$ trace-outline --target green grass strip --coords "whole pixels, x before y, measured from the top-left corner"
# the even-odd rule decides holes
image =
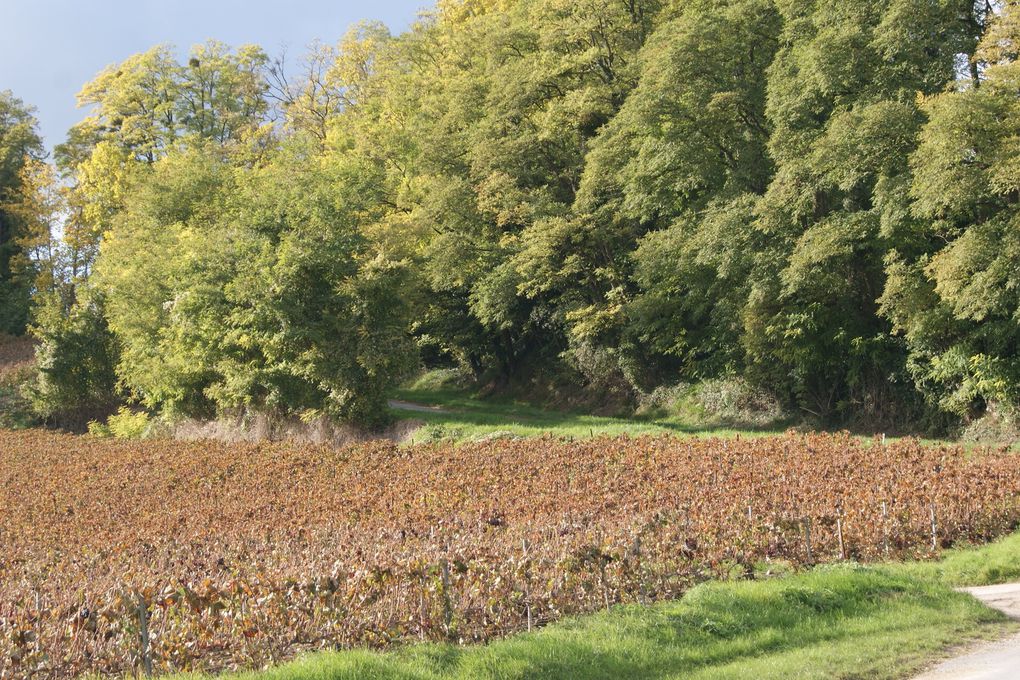
[[[561,621],[540,630],[481,645],[420,644],[386,652],[358,650],[314,654],[266,671],[231,675],[232,680],[397,679],[432,680],[472,679],[689,678],[698,680],[740,678],[905,678],[966,641],[1003,636],[1018,626],[968,596],[953,591],[954,585],[977,585],[1020,578],[1020,534],[989,546],[950,552],[942,562],[864,566],[852,564],[822,567],[795,575],[762,580],[705,583],[692,589],[679,601],[646,606],[619,606],[598,614]]]

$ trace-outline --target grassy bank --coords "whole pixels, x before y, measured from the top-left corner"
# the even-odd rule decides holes
[[[1018,626],[969,597],[951,590],[955,584],[978,585],[1020,577],[1020,534],[981,549],[952,551],[940,563],[914,563],[873,566],[845,565],[821,568],[791,576],[751,581],[705,583],[691,590],[679,601],[648,606],[620,606],[599,614],[565,621],[483,646],[419,645],[385,653],[357,651],[314,654],[267,671],[229,676],[234,680],[363,679],[446,680],[476,678],[504,679],[545,678],[692,678],[701,680],[731,678],[904,678],[965,641],[1004,635]]]
[[[533,437],[546,436],[579,439],[603,435],[671,434],[704,437],[754,437],[781,434],[790,426],[753,427],[745,424],[721,423],[706,419],[689,409],[665,415],[638,415],[631,417],[610,417],[569,410],[553,410],[503,397],[479,397],[470,390],[456,387],[425,385],[406,385],[391,392],[392,400],[405,403],[405,408],[390,408],[395,419],[412,419],[425,424],[408,440],[413,443],[436,441],[471,441],[493,437]],[[857,433],[862,437],[879,441],[882,433]],[[950,443],[943,440],[921,439],[927,443]],[[408,410],[407,405],[430,407],[425,409]],[[888,436],[887,441],[894,441],[900,437]]]
[[[578,438],[602,435],[674,433],[701,436],[756,436],[780,433],[782,428],[755,429],[707,422],[679,414],[660,417],[608,417],[567,410],[550,410],[507,398],[479,398],[467,389],[425,383],[405,386],[392,392],[392,399],[435,408],[428,411],[393,409],[393,415],[398,418],[413,418],[424,422],[425,426],[415,436],[415,442],[446,439],[460,441],[495,436],[510,436],[523,437],[547,435]]]

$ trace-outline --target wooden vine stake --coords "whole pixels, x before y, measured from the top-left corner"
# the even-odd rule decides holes
[[[424,584],[423,582],[419,592],[419,639],[424,641],[425,637],[425,612],[424,589]]]
[[[843,532],[842,521],[842,513],[841,511],[837,514],[836,523],[837,534],[840,557],[841,561],[846,559],[846,555]]]
[[[606,611],[609,611],[610,607],[609,588],[606,573],[606,562],[600,554],[599,559],[599,568],[604,604]]]
[[[449,637],[451,633],[452,621],[452,603],[450,595],[450,574],[448,561],[444,558],[441,563],[441,575],[443,595],[444,621],[445,634]]]
[[[643,605],[647,600],[643,564],[641,561],[641,536],[639,535],[635,537],[633,552],[638,564],[639,592],[639,603]]]
[[[890,552],[888,524],[888,511],[887,504],[884,500],[881,504],[883,520],[883,539],[885,555],[888,557]]]
[[[803,520],[804,531],[805,535],[805,540],[807,559],[807,564],[812,564],[813,560],[811,542],[811,518],[809,517]]]
[[[530,568],[528,554],[528,545],[527,540],[522,538],[522,549],[524,554],[525,566],[525,587],[524,591],[527,625],[527,631],[531,632],[533,623],[532,614],[530,588]]]
[[[137,610],[139,622],[139,632],[140,658],[146,678],[152,676],[153,667],[148,622],[148,605],[144,597],[136,591],[137,603]]]
[[[938,551],[938,539],[936,518],[934,501],[929,505],[930,517],[931,539],[932,551]]]

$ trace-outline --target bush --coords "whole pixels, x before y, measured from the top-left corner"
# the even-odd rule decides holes
[[[439,368],[427,370],[413,379],[408,386],[410,390],[426,390],[430,391],[448,389],[457,389],[471,386],[474,379],[470,371],[462,366],[448,368]]]
[[[103,315],[101,298],[92,295],[83,297],[66,312],[58,295],[43,298],[37,310],[31,331],[38,342],[36,349],[36,377],[27,390],[34,412],[52,424],[76,428],[88,420],[104,416],[112,411],[119,399],[115,369],[117,355],[115,342]]]
[[[707,380],[696,384],[681,383],[676,385],[659,387],[652,392],[640,396],[638,413],[643,415],[678,416],[695,425],[709,427],[726,426],[756,428],[764,428],[780,426],[789,422],[791,414],[785,410],[776,398],[763,389],[754,387],[744,380],[735,376]]]
[[[150,420],[148,413],[144,411],[134,411],[123,405],[116,413],[109,416],[105,425],[98,421],[94,420],[88,423],[88,432],[92,435],[102,437],[113,437],[121,439],[141,439],[149,432]]]
[[[29,400],[25,397],[25,389],[34,376],[34,347],[30,338],[6,336],[0,332],[0,427],[12,429],[27,427],[34,423],[34,417]]]

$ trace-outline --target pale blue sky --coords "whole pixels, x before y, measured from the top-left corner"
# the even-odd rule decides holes
[[[289,61],[293,64],[313,40],[335,43],[351,24],[363,19],[383,20],[395,33],[406,29],[432,0],[376,0],[372,2],[313,0],[0,0],[0,90],[10,89],[19,97],[35,107],[48,149],[63,140],[68,128],[85,114],[75,106],[75,96],[81,86],[105,66],[160,43],[174,43],[184,54],[193,45],[214,38],[234,46],[246,43],[260,44],[274,57],[286,46]]]

